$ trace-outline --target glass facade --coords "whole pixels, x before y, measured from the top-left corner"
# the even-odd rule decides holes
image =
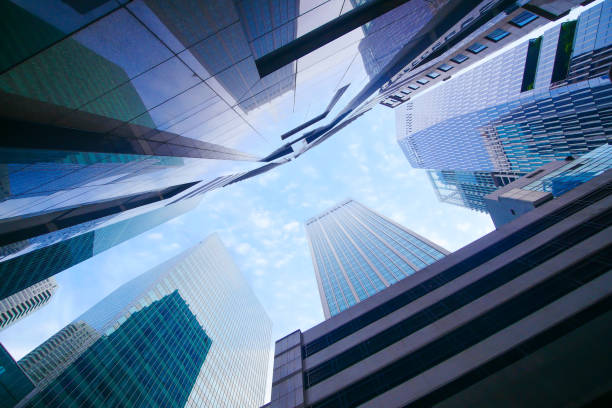
[[[445,256],[448,252],[442,248],[352,200],[347,200],[318,216],[307,221],[306,228],[311,248],[312,257],[324,311],[326,318],[331,317]]]
[[[141,407],[160,406],[214,407],[223,406],[259,406],[264,402],[266,377],[271,337],[271,323],[260,304],[217,236],[213,235],[197,246],[160,265],[120,287],[65,328],[19,361],[20,367],[36,381],[37,393],[21,402],[21,406],[31,407],[46,406],[137,406]]]
[[[440,201],[472,209],[477,211],[486,212],[487,208],[484,200],[484,196],[517,179],[522,174],[503,174],[487,172],[479,172],[448,170],[427,170],[428,176],[437,196]]]
[[[360,115],[356,110],[399,69],[389,63],[395,58],[411,59],[402,48],[447,2],[413,1],[383,14],[372,14],[372,21],[303,55],[260,78],[257,61],[344,15],[364,2],[268,0],[246,1],[218,0],[209,2],[141,0],[127,2],[111,0],[81,2],[53,0],[39,4],[18,0],[1,0],[0,19],[5,34],[0,42],[0,118],[5,134],[0,142],[0,219],[7,228],[0,232],[0,279],[11,283],[0,297],[11,294],[98,253],[98,240],[119,242],[136,234],[122,233],[111,240],[101,226],[127,224],[126,219],[150,211],[150,226],[163,221],[158,212],[179,214],[183,209],[168,207],[179,198],[258,175],[288,161],[285,156],[298,155],[334,134]],[[333,117],[325,126],[307,129],[329,114]],[[279,135],[295,134],[297,138],[282,145]],[[293,150],[298,139],[306,141],[300,153]],[[417,24],[405,25],[408,16],[419,16]]]
[[[601,174],[612,167],[612,144],[605,144],[554,171],[521,188],[527,190],[550,192],[553,196],[557,197]]]
[[[520,175],[533,171],[550,160],[562,160],[569,156],[579,157],[612,140],[612,123],[610,115],[610,99],[612,89],[605,59],[612,42],[612,1],[607,0],[581,13],[578,19],[558,25],[544,32],[542,36],[522,43],[416,97],[398,108],[397,117],[398,142],[411,165],[416,168],[433,169],[430,173],[436,189],[448,184],[446,173],[460,174],[477,177],[489,173],[498,173]],[[454,202],[475,209],[485,209],[483,196],[501,186],[489,181],[484,183],[468,183],[470,187],[451,182],[455,191],[464,196]]]

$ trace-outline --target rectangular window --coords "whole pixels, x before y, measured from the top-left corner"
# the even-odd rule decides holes
[[[452,69],[453,67],[451,65],[447,64],[443,64],[439,66],[438,69],[444,72],[446,72]]]
[[[408,87],[409,88],[413,90],[419,89],[419,86],[413,84],[409,84]]]
[[[440,76],[440,74],[435,72],[431,72],[427,74],[427,76],[433,79],[434,79]]]
[[[488,47],[480,43],[477,42],[467,48],[467,51],[472,52],[470,53],[477,54],[479,53]]]
[[[419,78],[416,82],[422,85],[428,84],[429,80],[422,78],[420,80]]]
[[[462,54],[459,54],[450,59],[452,60],[450,61],[456,62],[454,63],[460,64],[470,58]]]
[[[529,90],[534,89],[536,75],[539,57],[542,42],[542,38],[541,36],[537,38],[529,40],[529,42],[525,64],[522,84],[521,89],[521,93]]]
[[[506,37],[510,34],[510,33],[501,29],[495,29],[495,30],[486,36],[486,38],[494,42],[497,42]]]
[[[573,49],[574,39],[577,21],[573,21],[562,23],[561,25],[557,47],[552,74],[551,83],[557,82],[567,78],[572,53]]]
[[[538,16],[528,11],[525,11],[520,14],[511,20],[510,19],[510,24],[511,24],[517,27],[521,28],[538,18]]]

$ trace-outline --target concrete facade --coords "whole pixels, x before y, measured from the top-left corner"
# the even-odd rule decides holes
[[[511,406],[536,407],[581,406],[594,401],[600,403],[610,397],[612,360],[607,346],[612,338],[610,320],[612,316],[612,169],[551,200],[415,274],[306,331],[297,331],[277,342],[271,408],[314,407]]]

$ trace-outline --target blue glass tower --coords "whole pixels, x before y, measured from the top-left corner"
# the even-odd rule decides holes
[[[333,316],[404,278],[444,257],[449,252],[428,240],[356,202],[351,199],[344,201],[306,222],[306,229],[310,245],[312,258],[324,312],[326,318]]]
[[[397,109],[398,142],[413,167],[468,174],[497,173],[520,176],[536,169],[547,162],[584,154],[612,140],[612,122],[610,114],[610,96],[612,92],[606,61],[612,42],[612,2],[608,0],[594,6],[581,13],[577,20],[564,22],[546,31],[539,37],[528,40],[477,66],[451,78],[438,86],[416,96]],[[484,209],[483,200],[477,206]]]
[[[264,401],[269,348],[271,337],[271,322],[217,236],[213,235],[197,246],[160,265],[120,287],[64,329],[19,361],[19,365],[36,380],[37,392],[20,404],[29,407],[50,406],[130,406],[141,407],[160,406],[189,407],[212,406],[257,406]]]

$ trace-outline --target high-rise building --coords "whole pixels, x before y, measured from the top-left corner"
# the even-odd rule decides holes
[[[1,343],[0,345],[0,405],[4,408],[11,408],[17,404],[22,399],[34,390],[34,385],[31,380],[18,365],[7,351]]]
[[[517,180],[512,183],[489,194],[484,197],[488,212],[497,228],[515,219],[554,198],[563,195],[575,187],[599,175],[612,168],[612,144],[605,144],[575,160],[557,161],[550,162],[531,173]]]
[[[398,142],[413,167],[440,170],[527,173],[551,160],[584,154],[611,139],[612,131],[609,96],[612,92],[612,85],[604,62],[612,43],[612,2],[608,0],[598,4],[581,13],[578,19],[560,24],[546,31],[539,37],[526,41],[479,65],[458,75],[419,95],[397,109]]]
[[[317,282],[325,317],[329,318],[335,315],[444,257],[449,252],[432,242],[349,198],[305,222]]]
[[[410,40],[434,17],[437,10],[445,1],[412,0],[363,25],[364,38],[359,44],[359,49],[365,69],[369,77],[375,77],[392,59],[403,46]],[[367,0],[351,0],[352,5],[357,6],[367,2]]]
[[[484,195],[491,193],[517,179],[520,175],[488,172],[469,171],[459,170],[427,170],[427,174],[437,196],[440,201],[472,209],[477,211],[486,212],[487,208],[483,200]]]
[[[20,368],[30,375],[37,386],[37,392],[20,402],[19,406],[31,407],[48,406],[127,406],[142,407],[159,406],[190,407],[213,406],[258,406],[264,401],[272,323],[216,234],[198,245],[154,268],[120,287],[74,321],[19,361]]]
[[[0,298],[6,297],[189,210],[206,191],[251,177],[287,162],[286,156],[300,153],[324,140],[359,116],[348,117],[396,68],[383,67],[375,80],[370,81],[360,62],[359,42],[365,38],[361,30],[352,29],[340,37],[327,37],[326,23],[345,28],[345,17],[362,21],[378,17],[395,27],[413,27],[400,23],[406,15],[394,11],[391,3],[387,14],[368,3],[351,10],[350,2],[322,4],[292,0],[274,2],[219,0],[203,2],[178,1],[169,6],[166,1],[148,0],[138,2],[51,0],[41,5],[13,0],[0,4],[0,25],[6,29],[0,60],[0,120],[5,133],[0,141],[0,244]],[[260,76],[261,60],[271,55],[283,64]],[[322,42],[302,54],[303,44],[313,32]],[[383,60],[388,60],[407,38],[397,34],[395,49],[387,50]],[[367,35],[375,39],[385,27],[377,23],[368,28]],[[336,115],[326,125],[313,129],[306,129],[329,115]],[[275,151],[280,135],[283,139],[297,135]],[[277,58],[282,50],[289,50],[289,59]]]
[[[48,278],[4,299],[0,300],[0,331],[36,310],[47,304],[57,289],[58,285],[53,278]]]
[[[508,407],[609,406],[612,401],[612,355],[609,351],[612,330],[612,169],[546,202],[481,238],[314,327],[303,332],[298,330],[276,342],[271,402],[265,408],[382,407]]]

